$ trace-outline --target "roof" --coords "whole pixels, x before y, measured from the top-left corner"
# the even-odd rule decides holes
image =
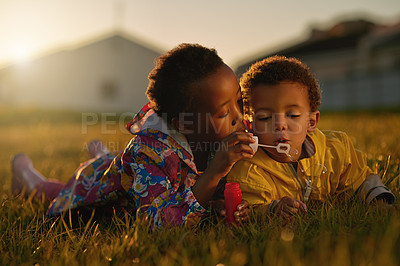
[[[35,61],[44,58],[48,56],[55,55],[59,53],[68,52],[76,50],[93,45],[95,44],[113,39],[118,39],[118,38],[126,40],[138,46],[143,49],[162,55],[165,51],[164,49],[159,47],[153,43],[121,31],[112,31],[107,33],[106,33],[92,37],[82,41],[80,41],[74,44],[67,45],[50,50],[44,53],[38,54],[28,61]],[[0,66],[0,70],[7,68],[12,67],[17,64],[13,63]]]
[[[283,55],[289,57],[298,57],[310,54],[321,53],[330,53],[338,50],[357,49],[361,42],[369,41],[372,48],[378,48],[387,45],[400,44],[400,23],[390,26],[378,25],[372,22],[362,19],[357,20],[343,21],[326,30],[313,29],[308,39],[304,41],[283,49],[275,51],[271,53],[267,53],[237,67],[236,72],[239,75],[244,72],[255,62],[272,55]]]

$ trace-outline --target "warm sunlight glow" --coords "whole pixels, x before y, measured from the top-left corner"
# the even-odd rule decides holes
[[[26,62],[30,60],[32,55],[32,49],[29,48],[31,47],[25,46],[16,46],[12,53],[12,59],[14,63],[22,63]]]

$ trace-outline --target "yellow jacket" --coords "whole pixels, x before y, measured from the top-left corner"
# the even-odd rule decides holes
[[[308,199],[319,200],[323,200],[329,195],[338,194],[345,191],[352,193],[364,182],[365,178],[373,173],[366,163],[366,155],[360,151],[355,149],[349,138],[345,133],[336,131],[321,131],[317,129],[314,133],[308,135],[303,146],[308,150],[310,149],[316,151],[309,157],[298,161],[297,172],[291,163],[281,163],[274,160],[265,153],[262,149],[258,149],[255,155],[250,159],[245,159],[237,162],[232,169],[227,178],[227,182],[238,182],[242,191],[242,197],[247,200],[250,204],[269,204],[274,200],[278,200],[285,196],[289,196],[300,200],[304,200],[304,195],[307,188],[306,180],[309,180],[311,185],[311,193]]]

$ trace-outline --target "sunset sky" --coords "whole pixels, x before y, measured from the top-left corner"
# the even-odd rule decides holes
[[[217,49],[222,58],[233,67],[248,56],[252,56],[261,51],[270,51],[288,45],[288,43],[305,39],[311,27],[323,28],[334,24],[338,18],[355,18],[362,14],[376,22],[389,23],[400,21],[400,0],[337,0],[333,1],[301,0],[280,1],[272,0],[142,0],[0,0],[0,67],[10,63],[19,63],[33,57],[77,45],[82,42],[109,32],[117,28],[166,51],[182,42],[194,42]]]

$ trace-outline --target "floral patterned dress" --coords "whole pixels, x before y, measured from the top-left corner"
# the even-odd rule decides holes
[[[128,125],[128,130],[135,135],[125,149],[118,153],[110,153],[90,160],[80,165],[74,174],[57,197],[50,204],[47,214],[51,216],[57,215],[71,209],[88,208],[102,208],[106,206],[118,209],[125,208],[132,212],[146,213],[150,219],[154,227],[162,227],[167,224],[172,226],[181,225],[196,224],[208,211],[201,206],[193,195],[191,188],[199,176],[188,142],[183,135],[170,128],[168,124],[151,109],[148,103]]]

